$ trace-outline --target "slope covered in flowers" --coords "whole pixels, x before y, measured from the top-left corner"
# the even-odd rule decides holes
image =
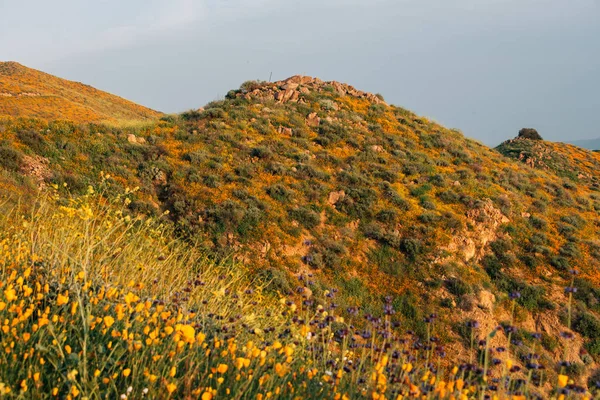
[[[398,318],[389,298],[383,302],[384,317],[369,316],[369,322],[359,330],[354,327],[352,314],[345,320],[335,306],[335,291],[325,293],[310,302],[263,293],[264,283],[253,281],[240,265],[217,264],[181,241],[172,239],[171,231],[158,219],[133,216],[127,208],[134,192],[113,197],[104,183],[100,195],[91,188],[76,199],[58,187],[26,208],[4,208],[0,218],[0,394],[4,398],[168,399],[168,398],[519,398],[551,393],[555,396],[569,394],[569,398],[592,398],[583,386],[577,385],[562,366],[558,375],[540,372],[524,375],[514,361],[519,351],[510,343],[518,329],[509,325],[486,334],[473,346],[473,338],[479,336],[479,324],[469,323],[472,346],[480,350],[479,360],[473,358],[468,364],[447,364],[444,346],[437,335],[440,332],[436,314],[427,317],[427,337],[419,338],[416,334],[398,329]],[[506,344],[493,348],[488,342],[498,334]],[[536,357],[527,368],[537,365]],[[536,354],[535,342],[529,350]]]
[[[26,67],[14,62],[0,62],[0,116],[36,117],[46,119],[67,119],[78,122],[100,122],[128,124],[154,120],[159,117],[160,113],[114,95],[95,89],[90,86],[66,80]]]
[[[266,283],[270,295],[291,297],[312,305],[336,288],[336,308],[342,317],[359,314],[353,333],[372,321],[384,321],[384,311],[395,310],[398,324],[422,339],[428,338],[430,316],[436,313],[437,339],[446,346],[454,362],[467,363],[481,351],[472,348],[469,324],[476,320],[480,327],[474,338],[475,345],[500,326],[520,345],[511,361],[527,379],[526,365],[544,365],[544,372],[532,371],[532,375],[554,381],[561,371],[558,362],[568,362],[568,374],[576,385],[587,385],[600,357],[599,222],[600,197],[594,184],[581,184],[550,169],[535,169],[404,109],[386,104],[379,98],[343,85],[302,78],[303,84],[250,82],[229,93],[226,99],[177,116],[167,116],[149,126],[118,128],[101,124],[79,124],[63,120],[8,118],[0,122],[0,193],[13,201],[34,196],[38,187],[65,186],[75,195],[86,193],[88,185],[97,185],[103,172],[112,175],[112,194],[124,194],[127,187],[139,187],[126,207],[134,215],[160,216],[182,238],[216,259],[233,259],[247,268],[251,277]],[[491,336],[490,347],[505,347],[506,335]],[[520,328],[514,335],[509,327],[513,318]],[[577,293],[564,293],[564,287],[578,287]],[[540,362],[529,363],[533,348]],[[580,272],[571,286],[573,268]],[[560,337],[561,331],[573,336],[572,340]]]

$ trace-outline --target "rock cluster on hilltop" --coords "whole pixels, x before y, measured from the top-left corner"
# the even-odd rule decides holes
[[[366,99],[376,104],[386,104],[380,97],[374,94],[355,89],[353,86],[335,81],[322,81],[322,79],[305,76],[296,75],[284,80],[271,83],[265,83],[252,85],[246,90],[242,89],[229,94],[228,97],[243,97],[249,100],[251,99],[272,100],[280,103],[291,102],[305,102],[300,95],[312,92],[319,92],[332,89],[341,96],[346,95]]]

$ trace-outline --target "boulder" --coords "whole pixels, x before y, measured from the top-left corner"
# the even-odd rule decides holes
[[[477,295],[477,304],[480,308],[488,310],[492,310],[495,302],[496,298],[494,294],[486,290],[481,290]]]
[[[309,126],[314,127],[318,127],[320,124],[320,116],[319,118],[316,112],[313,112],[308,115],[306,119],[306,124]]]
[[[341,191],[331,192],[329,194],[328,199],[328,203],[333,206],[340,200],[341,200],[345,198],[345,194],[344,190],[339,190]]]

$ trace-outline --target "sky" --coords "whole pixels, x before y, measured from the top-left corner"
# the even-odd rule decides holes
[[[97,0],[93,2],[77,0],[0,0],[0,61],[14,61],[71,80],[82,82],[164,112],[181,112],[220,98],[246,80],[281,80],[298,73],[348,83],[362,90],[382,94],[387,102],[406,108],[492,146],[515,136],[522,127],[535,127],[546,140],[565,141],[600,137],[600,0],[189,0]]]

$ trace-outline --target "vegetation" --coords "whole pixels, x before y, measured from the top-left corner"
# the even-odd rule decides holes
[[[219,264],[177,239],[159,219],[131,215],[127,208],[134,192],[130,191],[111,198],[109,185],[96,194],[91,186],[83,196],[73,197],[57,187],[23,214],[21,208],[4,209],[0,223],[0,244],[2,248],[0,296],[1,343],[0,363],[11,368],[0,368],[0,394],[7,398],[203,398],[379,398],[392,397],[447,398],[478,398],[486,396],[534,396],[542,392],[586,394],[584,387],[574,384],[570,377],[582,375],[580,368],[570,364],[557,370],[558,375],[540,373],[536,361],[529,361],[527,380],[514,364],[519,351],[511,349],[511,337],[519,337],[517,328],[507,325],[493,330],[475,344],[474,337],[479,337],[479,322],[469,321],[460,332],[470,338],[471,350],[480,349],[480,360],[454,366],[446,362],[446,350],[439,342],[437,315],[424,317],[425,337],[401,331],[391,297],[382,302],[383,317],[365,315],[369,321],[356,331],[357,309],[348,309],[347,320],[339,314],[335,303],[336,289],[316,295],[303,294],[301,298],[272,296],[263,291],[264,287],[237,264]],[[397,304],[402,313],[420,313],[408,298]],[[489,342],[497,335],[505,335],[506,347],[490,347]],[[532,345],[514,344],[537,355],[535,341],[542,338],[535,335]],[[458,281],[453,281],[454,293],[467,293]],[[488,383],[482,379],[488,370],[495,377]],[[508,350],[506,361],[495,358]]]
[[[594,332],[598,325],[600,231],[597,155],[571,146],[522,139],[505,142],[496,151],[399,107],[386,105],[380,97],[349,93],[337,83],[299,83],[294,100],[276,100],[282,83],[251,82],[206,107],[143,124],[111,124],[53,119],[4,117],[0,121],[0,194],[5,212],[0,231],[5,239],[1,318],[11,336],[2,336],[5,362],[17,366],[0,377],[15,396],[23,396],[21,382],[29,389],[48,394],[56,388],[59,397],[141,397],[145,388],[151,398],[215,396],[282,397],[370,397],[421,394],[431,397],[503,395],[576,395],[596,390],[588,383],[598,365],[600,339]]]
[[[534,140],[543,140],[543,139],[536,129],[530,128],[522,128],[519,132],[518,138],[519,137],[520,138]]]

